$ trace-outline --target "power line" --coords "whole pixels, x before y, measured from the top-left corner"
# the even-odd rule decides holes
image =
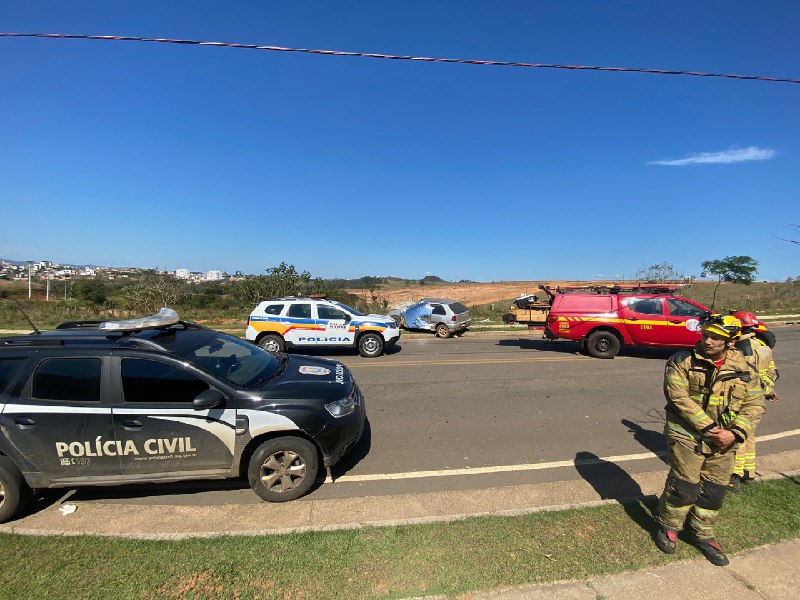
[[[449,58],[394,55],[315,49],[308,49],[263,45],[161,38],[122,36],[45,33],[22,33],[0,32],[0,37],[53,38],[58,39],[74,39],[147,42],[222,47],[272,51],[381,59],[478,65],[554,69],[623,72],[720,78],[800,84],[800,80],[795,79],[750,75],[673,70],[598,66],[516,62]]]

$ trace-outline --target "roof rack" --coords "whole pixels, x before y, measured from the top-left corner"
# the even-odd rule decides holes
[[[590,285],[556,286],[555,288],[543,285],[538,286],[550,296],[556,293],[564,294],[571,293],[585,293],[608,294],[633,293],[656,294],[673,294],[677,289],[691,287],[691,284],[648,283],[634,285],[622,284],[602,284]]]

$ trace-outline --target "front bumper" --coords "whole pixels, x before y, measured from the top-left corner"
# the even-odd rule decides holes
[[[332,467],[357,444],[363,434],[366,418],[365,404],[363,395],[356,384],[356,406],[354,412],[349,415],[337,419],[332,418],[319,434],[315,437],[322,450],[323,462],[326,467]]]

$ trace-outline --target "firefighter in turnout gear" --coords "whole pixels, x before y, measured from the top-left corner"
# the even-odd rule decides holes
[[[736,344],[736,348],[740,350],[751,367],[757,370],[766,399],[773,402],[778,400],[773,388],[779,376],[770,347],[755,336],[754,328],[759,324],[753,312],[732,312],[734,317],[739,319],[742,324],[742,333],[739,340]],[[737,448],[734,468],[729,485],[729,490],[735,493],[741,492],[741,482],[751,480],[755,477],[756,459],[756,440],[755,435],[751,435]]]
[[[669,360],[665,368],[664,391],[667,400],[665,434],[667,438],[670,469],[658,506],[656,518],[659,526],[655,538],[656,545],[666,553],[674,553],[679,532],[687,525],[694,545],[714,564],[720,566],[728,564],[728,559],[714,538],[714,525],[722,505],[734,464],[736,447],[751,437],[764,411],[764,395],[757,373],[747,364],[742,353],[733,346],[741,328],[741,322],[733,316],[710,315],[702,320],[702,339],[693,350],[676,352]]]

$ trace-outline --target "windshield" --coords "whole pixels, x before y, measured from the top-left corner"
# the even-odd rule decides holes
[[[181,356],[207,371],[241,387],[250,387],[257,383],[273,377],[281,371],[283,362],[259,347],[226,334],[221,333],[205,339],[200,345],[182,353]]]
[[[364,316],[364,314],[357,310],[349,306],[337,301],[331,301],[335,304],[341,308],[349,312],[354,316]]]

